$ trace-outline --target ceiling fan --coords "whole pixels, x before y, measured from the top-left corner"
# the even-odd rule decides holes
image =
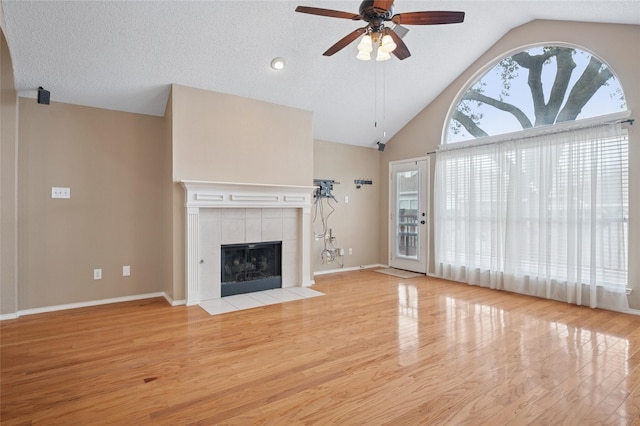
[[[314,7],[298,6],[294,11],[315,15],[347,19],[355,21],[362,20],[369,23],[365,26],[357,29],[340,40],[322,54],[329,57],[344,48],[359,37],[365,35],[358,46],[359,53],[358,59],[368,60],[374,45],[378,47],[377,60],[390,59],[389,53],[393,53],[398,59],[403,60],[411,55],[406,45],[398,34],[391,28],[385,27],[384,23],[390,21],[397,25],[429,25],[459,23],[464,21],[465,12],[445,11],[427,11],[393,14],[394,0],[363,0],[360,6],[358,14]]]

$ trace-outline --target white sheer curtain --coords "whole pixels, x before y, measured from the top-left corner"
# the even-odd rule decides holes
[[[437,153],[434,202],[435,254],[436,274],[443,278],[577,304],[623,311],[629,310],[626,294],[627,274],[628,151],[626,132],[617,124],[460,148],[443,146]]]

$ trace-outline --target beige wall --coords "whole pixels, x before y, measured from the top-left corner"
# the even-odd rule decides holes
[[[172,205],[173,247],[171,296],[176,300],[184,299],[185,264],[184,250],[184,191],[177,181],[190,180],[297,185],[311,185],[313,177],[313,129],[311,112],[221,93],[177,85],[173,85],[171,94],[172,170]]]
[[[188,180],[221,181],[297,185],[308,185],[312,182],[313,138],[312,113],[306,111],[230,95],[181,86],[173,84],[173,181]]]
[[[17,263],[18,230],[17,223],[17,172],[18,127],[17,116],[17,96],[15,88],[12,62],[4,32],[0,30],[0,163],[0,315],[17,313],[18,268]]]
[[[330,201],[335,209],[329,218],[329,226],[333,231],[337,246],[345,249],[345,257],[338,259],[345,268],[378,264],[378,251],[380,211],[380,152],[376,149],[319,141],[314,142],[314,178],[334,180],[341,183],[334,186],[334,194],[339,202]],[[315,241],[312,237],[312,268],[314,272],[339,269],[340,265],[336,262],[322,264],[320,254],[324,246],[322,240]],[[373,185],[366,185],[357,190],[354,179],[368,179],[373,181]],[[323,232],[319,212],[313,225],[315,232]],[[325,215],[330,212],[325,201]],[[353,248],[352,255],[347,254],[349,248]],[[313,206],[311,215],[313,220],[315,207]],[[345,204],[345,197],[350,201]]]
[[[483,55],[410,122],[389,142],[383,155],[383,171],[390,161],[423,156],[434,150],[441,141],[443,128],[449,109],[459,92],[479,70],[487,64],[493,62],[511,50],[533,44],[549,42],[566,42],[580,46],[594,53],[606,61],[615,71],[625,91],[628,108],[636,114],[640,111],[640,66],[638,60],[638,40],[640,40],[640,26],[551,21],[533,21],[509,32]],[[640,192],[640,134],[637,125],[629,127],[630,141],[630,193],[629,284],[635,290],[630,297],[630,303],[635,309],[640,309],[640,263],[636,261],[640,256]],[[387,234],[388,222],[386,215],[381,222],[379,257],[385,259],[388,242]],[[381,209],[386,209],[388,186],[384,179],[381,197]]]
[[[56,103],[53,92],[51,105],[38,105],[34,99],[19,98],[19,310],[163,291],[163,215],[162,168],[164,152],[163,118]],[[51,199],[51,186],[71,187],[71,199]],[[93,280],[93,268],[102,268],[102,280]],[[131,265],[131,277],[122,277],[123,265]]]

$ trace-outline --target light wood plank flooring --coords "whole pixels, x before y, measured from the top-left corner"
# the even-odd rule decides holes
[[[553,424],[634,424],[640,421],[640,317],[560,303],[423,277],[402,279],[365,270],[316,277],[316,286],[325,296],[214,316],[197,307],[169,307],[162,298],[21,317],[1,322],[1,425],[28,424],[94,425],[99,424],[254,424],[385,425],[450,424],[490,425]]]

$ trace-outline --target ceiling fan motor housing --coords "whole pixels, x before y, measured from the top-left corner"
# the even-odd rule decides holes
[[[374,7],[374,0],[364,0],[361,4],[359,9],[359,13],[363,20],[369,23],[373,31],[380,31],[384,25],[384,21],[388,21],[392,19],[394,6],[392,4],[387,11],[382,9]]]

